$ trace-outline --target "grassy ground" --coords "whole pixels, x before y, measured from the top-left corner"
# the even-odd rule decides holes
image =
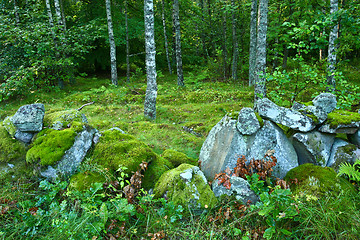
[[[109,192],[105,197],[96,191],[83,194],[67,191],[61,184],[45,186],[33,180],[24,180],[3,184],[0,190],[0,239],[242,239],[262,239],[269,228],[269,214],[261,215],[258,210],[241,204],[231,198],[223,198],[213,210],[195,211],[174,205],[169,201],[152,199],[149,195],[143,194],[132,207],[121,202],[120,196]],[[96,77],[78,78],[75,85],[67,86],[64,91],[56,90],[49,92],[33,92],[29,96],[6,102],[0,103],[0,120],[15,113],[21,105],[33,103],[44,103],[47,113],[60,110],[76,109],[89,102],[96,102],[80,110],[87,116],[89,124],[101,131],[113,127],[118,127],[149,145],[158,155],[167,149],[173,149],[184,153],[190,157],[197,159],[202,144],[211,128],[226,114],[236,114],[243,107],[253,107],[253,89],[241,84],[232,82],[209,82],[202,72],[186,75],[186,88],[177,88],[175,76],[158,76],[157,120],[151,121],[143,118],[143,104],[146,87],[145,76],[137,76],[136,80],[126,85],[121,78],[118,87],[112,86],[109,79]],[[273,239],[360,239],[360,195],[343,192],[337,196],[329,196],[316,200],[304,196],[295,200],[291,197],[285,198],[298,207],[299,212],[295,217],[280,219],[275,215]],[[184,130],[184,126],[193,129],[196,135]],[[116,202],[122,208],[113,207]]]

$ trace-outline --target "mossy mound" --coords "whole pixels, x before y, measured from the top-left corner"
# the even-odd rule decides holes
[[[16,140],[12,138],[4,127],[0,125],[0,162],[7,163],[13,160],[21,159],[23,160],[25,159],[26,151],[25,145],[19,141]]]
[[[70,182],[68,188],[70,190],[74,190],[81,191],[88,190],[93,184],[97,182],[100,183],[104,183],[106,180],[104,176],[103,177],[100,173],[94,172],[86,171],[84,172],[80,172],[74,175],[70,178]]]
[[[156,198],[162,197],[166,194],[167,198],[172,201],[176,204],[189,205],[194,208],[212,208],[216,204],[217,200],[215,196],[207,182],[205,177],[198,167],[188,164],[182,164],[176,168],[168,171],[163,174],[162,175],[156,184],[154,190],[154,194]]]
[[[59,130],[70,127],[71,126],[76,130],[78,129],[73,126],[81,126],[85,123],[87,123],[86,117],[78,111],[75,109],[71,109],[73,110],[69,110],[52,112],[45,114],[44,121],[44,126],[53,128],[57,130]],[[77,130],[82,130],[82,128],[81,128]]]
[[[40,160],[40,164],[45,166],[48,165],[52,165],[61,159],[64,154],[66,150],[73,146],[77,132],[72,128],[68,128],[70,129],[65,129],[60,131],[51,129],[46,129],[40,132],[36,138],[32,146],[28,151],[26,155],[26,161],[29,163],[34,163]]]
[[[336,195],[340,193],[341,190],[348,191],[355,191],[354,187],[346,180],[342,178],[337,177],[334,169],[327,167],[322,167],[308,163],[299,166],[290,170],[284,178],[290,185],[292,192],[296,194],[301,192],[305,192],[319,197],[326,195],[332,194]],[[296,178],[299,183],[293,183]]]
[[[168,149],[169,150],[165,150],[162,154],[162,157],[166,159],[171,163],[172,163],[174,167],[177,167],[182,164],[187,163],[185,164],[197,165],[197,161],[194,159],[189,157],[185,154],[177,151],[176,150]]]
[[[162,173],[174,167],[169,161],[159,156],[149,147],[144,143],[136,139],[132,136],[128,134],[124,134],[116,130],[109,130],[102,132],[101,138],[100,136],[99,142],[95,147],[92,156],[93,163],[97,164],[107,169],[114,174],[120,167],[126,167],[125,173],[131,176],[131,174],[139,169],[139,165],[143,162],[149,163],[148,169],[144,175],[143,187],[146,189],[152,188],[157,180],[159,179]]]
[[[7,131],[10,135],[12,137],[14,137],[16,132],[16,128],[12,121],[11,122],[11,117],[9,116],[5,118],[2,124],[3,126]]]
[[[336,128],[339,125],[345,125],[350,124],[354,122],[360,122],[360,114],[355,112],[351,112],[342,110],[336,110],[328,114],[328,118],[326,122],[326,123],[330,124],[331,129],[332,128]]]

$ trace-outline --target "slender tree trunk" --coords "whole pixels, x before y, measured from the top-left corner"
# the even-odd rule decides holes
[[[236,32],[236,25],[237,19],[236,21],[235,6],[235,0],[231,0],[232,8],[232,30],[233,46],[233,50],[232,69],[232,77],[234,81],[237,81],[237,74],[238,56],[238,42]]]
[[[170,60],[169,51],[167,35],[166,29],[165,12],[164,0],[161,1],[162,7],[162,18],[163,26],[164,38],[165,46],[166,56],[169,72],[171,75],[172,73],[171,62]]]
[[[126,59],[127,73],[126,72],[127,79],[128,84],[130,81],[130,63],[129,58],[130,52],[129,43],[129,39],[128,22],[128,11],[127,0],[124,1],[125,20],[126,40]]]
[[[64,31],[65,31],[65,29],[63,19],[61,12],[61,9],[59,0],[54,0],[55,11],[57,19],[58,24],[60,28]]]
[[[212,13],[211,4],[211,0],[207,0],[208,13],[209,21],[209,30],[208,30],[210,33],[210,39],[212,47],[211,51],[210,49],[210,54],[214,52],[215,50],[216,52],[216,45],[214,40],[213,42],[214,34],[215,36],[214,32],[212,20]]]
[[[116,55],[116,47],[114,38],[112,22],[111,11],[111,4],[110,0],[105,0],[106,4],[107,21],[108,25],[108,31],[110,48],[110,52],[111,68],[111,78],[112,84],[117,85],[118,85],[117,74]]]
[[[145,98],[144,109],[144,114],[146,118],[152,119],[156,119],[156,102],[157,94],[156,71],[156,64],[155,60],[156,54],[155,42],[154,33],[154,19],[153,0],[144,0],[144,11],[145,33],[145,38],[146,60],[147,86]]]
[[[255,99],[255,103],[260,98],[266,97],[266,75],[265,77],[266,69],[266,46],[267,28],[268,20],[267,22],[268,8],[268,0],[260,0],[259,3],[258,24],[257,35],[257,45],[256,62],[256,66]]]
[[[338,24],[334,23],[329,35],[328,59],[328,75],[327,77],[328,91],[332,91],[335,90],[336,85],[335,78],[334,73],[335,75],[336,65],[336,52],[337,48],[336,43],[335,43],[338,37]],[[330,0],[330,15],[335,14],[338,10],[338,0]]]
[[[257,28],[256,30],[257,24],[257,0],[252,0],[251,5],[251,10],[250,29],[250,40],[249,59],[249,85],[251,86],[255,84],[256,71],[255,66],[256,68],[256,54],[257,34]]]
[[[179,10],[179,2],[178,0],[174,0],[173,5],[173,13],[175,32],[175,37],[176,55],[177,75],[177,82],[178,86],[184,86],[184,81],[182,65],[181,43],[181,33],[180,29]]]
[[[205,34],[203,30],[204,29],[201,29],[200,38],[201,38],[203,50],[204,56],[207,56],[209,59],[209,53],[206,46]],[[200,0],[199,3],[201,11],[201,19],[202,23],[205,23],[205,21],[203,13],[205,9],[204,8],[204,0]]]
[[[60,0],[61,13],[63,25],[64,31],[66,31],[66,27],[67,29],[66,24],[65,14],[64,11],[63,0]]]
[[[19,16],[18,9],[16,2],[16,0],[13,1],[14,7],[14,11],[16,24],[19,24],[20,20]]]
[[[58,27],[60,30],[61,31],[56,33],[59,34],[60,38],[59,44],[62,46],[62,49],[57,57],[62,56],[64,56],[65,44],[65,33],[63,20],[61,12],[60,4],[59,0],[54,0],[55,11]],[[60,77],[59,76],[58,83],[58,84],[61,90],[62,89],[64,88],[64,82],[62,78]],[[60,68],[63,68],[63,66],[60,66]],[[49,14],[49,9],[48,11],[48,16]],[[51,13],[51,8],[50,11]]]
[[[225,11],[223,14],[223,38],[224,38],[222,47],[223,47],[223,75],[224,81],[227,77],[227,50],[226,46],[227,38],[227,15]]]

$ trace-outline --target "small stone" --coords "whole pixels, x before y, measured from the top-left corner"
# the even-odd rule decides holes
[[[242,108],[239,113],[239,115],[237,123],[237,128],[240,132],[242,134],[247,135],[251,135],[255,133],[259,128],[260,130],[260,124],[252,108]]]
[[[12,118],[12,121],[16,127],[18,129],[23,132],[38,132],[42,130],[43,125],[43,121],[45,112],[45,108],[43,104],[33,104],[29,105],[25,105],[19,108],[18,110]]]

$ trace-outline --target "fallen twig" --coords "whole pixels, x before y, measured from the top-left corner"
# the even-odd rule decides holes
[[[95,101],[92,102],[88,103],[87,103],[83,105],[79,108],[78,107],[77,111],[83,110],[81,109],[84,108],[86,106],[91,105],[95,103]]]

